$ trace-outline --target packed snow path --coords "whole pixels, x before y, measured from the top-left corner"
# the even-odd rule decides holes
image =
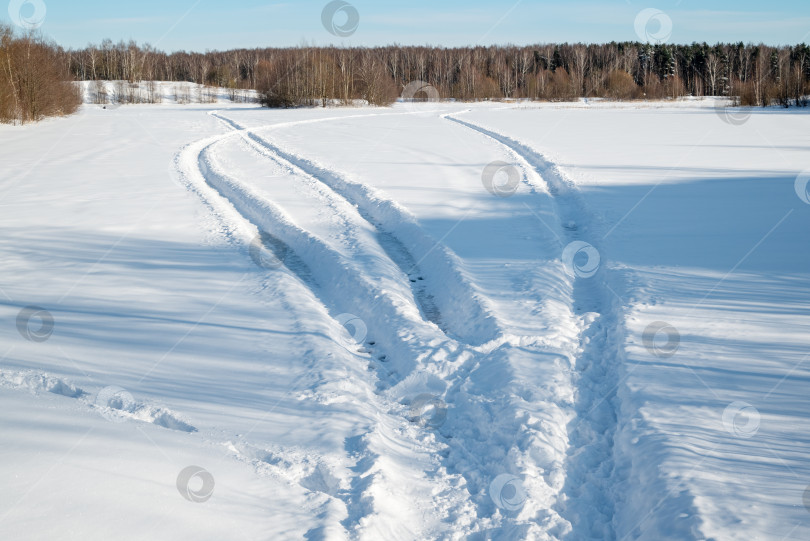
[[[292,155],[252,131],[228,120],[250,149],[273,164],[285,168],[296,188],[293,197],[296,203],[311,209],[327,204],[329,224],[319,227],[317,220],[327,216],[286,216],[272,204],[280,195],[252,189],[267,184],[257,180],[261,170],[243,172],[248,184],[226,173],[234,168],[221,166],[226,157],[217,159],[217,149],[229,136],[186,149],[190,157],[178,159],[183,163],[198,161],[185,177],[194,179],[198,169],[204,183],[198,189],[202,195],[209,187],[233,205],[235,223],[244,220],[279,239],[285,252],[272,254],[280,260],[289,261],[294,253],[310,269],[317,269],[312,281],[299,275],[342,325],[341,317],[359,318],[371,339],[361,347],[377,361],[378,393],[408,404],[425,395],[445,406],[469,400],[467,386],[483,363],[501,363],[504,371],[513,371],[513,357],[526,357],[526,353],[513,351],[494,310],[475,320],[492,303],[472,291],[455,262],[458,258],[425,234],[405,210],[364,186],[345,179],[339,172],[327,170],[301,156]],[[531,464],[539,473],[536,489],[544,505],[533,512],[547,513],[546,521],[557,520],[562,531],[570,526],[552,510],[564,478],[565,426],[554,427],[557,439],[543,435],[540,427],[526,427],[506,421],[520,417],[520,408],[509,403],[492,412],[469,414],[461,408],[442,414],[441,426],[426,425],[448,439],[448,452],[442,467],[463,477],[466,484],[475,487],[461,502],[467,508],[469,498],[478,510],[476,518],[469,518],[471,531],[488,528],[493,512],[498,519],[503,511],[518,511],[524,507],[523,497],[513,510],[493,505],[490,486],[499,475],[512,475],[524,491],[519,468],[506,464],[480,479],[492,452],[501,453],[505,442],[523,433],[535,447],[546,447],[548,457],[541,465]],[[479,341],[491,333],[488,343],[478,346],[449,338],[426,317],[425,289],[429,291],[436,277],[457,277],[456,281],[443,281],[443,289],[459,288],[444,302],[430,294],[430,304],[438,304],[455,317],[448,320],[453,335],[464,337],[468,328]],[[539,363],[559,369],[558,357],[565,356],[567,365],[574,344],[541,348],[532,356],[529,343],[520,347]],[[503,532],[530,531],[533,524],[511,525],[512,517],[503,517]],[[351,517],[346,524],[352,531],[363,516]],[[483,387],[476,401],[486,401],[491,390]],[[411,296],[401,287],[424,281],[426,287],[411,287]],[[537,452],[524,444],[515,446],[519,453]],[[551,403],[561,424],[562,405]],[[420,251],[419,264],[407,246]],[[489,425],[482,442],[480,433],[483,422]],[[570,376],[563,371],[556,378],[564,381]],[[462,514],[437,501],[445,506],[445,513]],[[452,322],[460,318],[462,324],[457,331]],[[310,192],[313,202],[306,201],[304,191]],[[452,486],[446,486],[442,492],[452,494]],[[428,258],[427,269],[417,267]],[[473,438],[470,442],[462,437],[469,432]],[[433,252],[444,256],[429,260]],[[284,266],[295,274],[296,266]],[[456,424],[458,433],[447,429]],[[389,528],[394,517],[386,517]],[[323,238],[311,232],[321,230]],[[484,516],[484,525],[476,524]]]

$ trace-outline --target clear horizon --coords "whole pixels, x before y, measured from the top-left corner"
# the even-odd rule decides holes
[[[810,34],[810,5],[794,0],[771,1],[763,11],[761,1],[722,1],[706,4],[687,1],[636,2],[632,1],[597,2],[576,0],[565,3],[521,0],[515,2],[447,1],[440,4],[420,0],[382,4],[359,0],[333,5],[332,32],[323,20],[328,1],[275,2],[243,1],[236,7],[206,0],[165,3],[147,0],[134,4],[115,4],[93,0],[76,4],[61,0],[11,0],[0,15],[2,22],[24,29],[27,20],[62,47],[76,49],[108,39],[114,42],[133,40],[167,52],[221,50],[240,48],[292,47],[304,44],[319,46],[369,46],[402,45],[456,47],[479,45],[523,45],[566,42],[603,43],[614,41],[644,41],[685,44],[694,42],[759,43],[770,45],[793,45],[806,42]]]

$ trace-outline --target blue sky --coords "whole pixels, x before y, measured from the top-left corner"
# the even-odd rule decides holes
[[[810,41],[810,0],[754,0],[718,1],[669,0],[561,1],[527,0],[518,1],[438,0],[381,1],[346,0],[356,8],[360,21],[356,31],[349,37],[341,38],[328,33],[321,21],[321,13],[328,0],[282,2],[245,0],[233,2],[207,0],[114,2],[109,0],[10,0],[11,9],[26,1],[41,2],[46,8],[41,30],[64,47],[81,47],[108,37],[114,41],[133,39],[140,43],[149,43],[164,51],[220,49],[240,47],[293,46],[304,44],[382,45],[391,43],[454,46],[481,44],[524,44],[569,41],[600,42],[638,39],[634,24],[639,13],[646,8],[660,9],[671,21],[671,33],[666,41],[674,43],[736,41],[776,44],[790,44]],[[20,7],[23,16],[31,17],[37,7],[33,3]],[[12,20],[8,10],[2,10],[0,16],[7,23]]]

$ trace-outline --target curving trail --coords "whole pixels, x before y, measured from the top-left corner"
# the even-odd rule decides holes
[[[407,209],[363,181],[302,155],[271,139],[268,130],[294,126],[298,123],[248,128],[214,111],[230,131],[192,143],[179,152],[174,162],[181,183],[201,197],[228,237],[252,254],[262,250],[268,274],[285,273],[298,283],[328,316],[336,355],[369,363],[368,379],[352,383],[368,390],[359,423],[363,428],[346,436],[341,456],[330,460],[350,464],[343,478],[336,468],[319,467],[315,474],[290,480],[325,497],[313,510],[322,525],[310,532],[315,539],[331,531],[352,538],[451,538],[460,534],[504,538],[558,539],[588,537],[613,538],[611,480],[613,474],[612,441],[616,423],[613,363],[617,317],[606,293],[604,266],[593,280],[572,279],[556,255],[545,268],[530,270],[516,286],[537,304],[535,334],[511,328],[508,317],[485,294],[450,248],[431,237]],[[523,170],[535,205],[553,203],[561,245],[588,237],[591,224],[573,186],[540,155],[511,139],[447,115],[442,117],[484,136],[486,145],[504,146]],[[296,463],[289,450],[264,448],[247,440],[231,446],[236,456],[255,465],[258,471],[283,476]],[[493,480],[507,474],[519,480],[527,500],[514,510],[501,506],[493,495]],[[412,408],[427,396],[446,407],[446,419],[434,427]],[[532,291],[538,283],[548,291]]]
[[[563,175],[558,166],[530,147],[507,136],[449,115],[443,115],[447,120],[457,123],[503,146],[513,153],[521,165],[537,174],[530,179],[542,182],[552,197],[565,243],[586,242],[597,249],[601,258],[601,266],[593,276],[577,276],[573,285],[572,299],[574,313],[581,317],[584,324],[579,338],[580,348],[574,363],[578,374],[576,378],[577,395],[575,408],[578,416],[568,426],[570,446],[566,463],[566,482],[558,508],[573,526],[572,538],[616,539],[613,524],[615,493],[614,437],[617,429],[618,401],[616,392],[619,385],[618,369],[623,336],[620,300],[616,293],[618,279],[611,276],[598,242],[595,220],[586,208],[574,184]]]
[[[455,339],[475,346],[493,340],[500,330],[484,305],[476,295],[473,287],[459,269],[456,256],[440,243],[425,233],[412,214],[377,190],[360,182],[355,181],[308,158],[298,155],[250,129],[243,126],[215,112],[211,113],[234,129],[256,151],[273,160],[283,162],[301,176],[321,185],[321,190],[331,201],[342,200],[337,205],[354,207],[362,220],[373,229],[377,241],[389,257],[408,278],[424,318],[430,320]],[[427,280],[419,267],[423,261],[448,270],[444,275]],[[449,314],[466,313],[466,318],[450,318]],[[448,318],[442,318],[442,313],[448,314]]]
[[[332,491],[344,506],[341,528],[349,535],[362,536],[364,532],[384,532],[389,538],[409,538],[400,532],[429,535],[411,531],[415,524],[432,524],[422,515],[440,513],[469,514],[463,493],[452,489],[454,482],[437,463],[438,450],[431,434],[409,421],[404,410],[417,389],[412,382],[397,390],[393,387],[415,371],[415,365],[431,355],[451,359],[463,353],[463,346],[445,335],[437,325],[425,317],[414,294],[413,282],[379,242],[380,232],[359,214],[357,209],[320,182],[258,145],[246,145],[261,169],[269,160],[286,171],[297,188],[296,197],[309,199],[308,205],[328,207],[329,222],[318,224],[318,217],[300,213],[293,218],[270,199],[267,192],[228,173],[218,152],[238,131],[193,143],[180,152],[176,161],[182,177],[234,231],[242,232],[240,241],[246,245],[251,234],[272,238],[276,246],[273,254],[282,264],[270,272],[289,272],[307,288],[332,318],[336,344],[344,347],[340,354],[364,357],[379,377],[367,383],[376,387],[377,393],[371,399],[363,432],[346,438],[344,453],[354,464],[346,490]],[[369,333],[355,342],[343,327],[347,313],[362,320]],[[388,498],[376,499],[375,494],[402,493],[400,504],[394,509],[381,509]],[[413,491],[410,495],[397,478],[402,475],[412,479]],[[443,394],[442,386],[419,388]],[[321,236],[311,233],[297,222],[322,232]],[[247,455],[256,454],[249,442],[244,443]],[[334,515],[326,512],[327,522],[334,520]],[[436,490],[436,484],[447,488]]]

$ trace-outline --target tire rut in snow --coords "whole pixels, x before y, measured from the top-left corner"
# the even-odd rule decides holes
[[[440,311],[433,296],[428,290],[425,283],[425,277],[411,254],[399,240],[391,234],[382,230],[378,230],[377,237],[378,242],[388,256],[403,272],[408,278],[414,296],[423,318],[435,324],[445,335],[449,332],[445,325]]]
[[[617,400],[619,349],[621,345],[621,307],[612,296],[609,271],[602,265],[593,276],[576,275],[573,279],[572,312],[581,318],[583,329],[580,335],[580,353],[574,363],[577,369],[575,410],[578,416],[568,425],[569,449],[566,464],[566,480],[556,507],[572,526],[571,538],[616,539],[612,524],[615,511],[615,496],[611,490],[616,483],[614,444],[619,406]],[[541,178],[551,196],[560,227],[562,242],[588,241],[592,219],[575,186],[563,176],[558,167],[533,149],[509,137],[474,124],[445,115],[446,119],[468,128],[501,144]]]
[[[331,194],[351,204],[362,218],[373,227],[379,245],[408,279],[415,300],[422,316],[425,320],[433,323],[446,334],[448,330],[443,323],[442,316],[433,296],[429,293],[425,283],[425,278],[413,256],[399,239],[376,223],[360,206],[355,204],[342,193],[335,190],[333,184],[325,182],[322,177],[302,168],[297,164],[293,163],[276,149],[269,146],[260,138],[246,130],[248,135],[242,138],[253,148],[262,155],[266,152],[270,152],[273,159],[305,174],[329,190]],[[238,131],[244,130],[239,124],[219,114],[213,115],[224,122],[228,127]]]
[[[407,278],[422,318],[434,324],[448,337],[472,345],[480,345],[494,338],[498,331],[494,322],[470,291],[452,295],[452,299],[466,299],[465,306],[449,307],[455,312],[469,314],[471,319],[486,320],[486,325],[473,325],[474,331],[452,327],[448,319],[443,317],[441,304],[436,297],[436,291],[441,286],[420,268],[420,263],[399,237],[392,232],[393,227],[388,226],[368,210],[376,203],[369,200],[369,194],[362,194],[362,187],[352,185],[337,172],[326,169],[305,159],[285,151],[244,127],[219,114],[213,114],[230,128],[237,130],[244,140],[261,154],[269,153],[272,159],[288,166],[314,180],[336,197],[354,207],[362,219],[370,225],[376,233],[377,241],[388,257]],[[396,210],[396,205],[389,201],[380,201],[388,210],[400,215],[400,210]],[[437,243],[431,242],[433,246],[428,254],[436,247]]]
[[[428,383],[435,379],[436,387],[427,386],[425,390],[447,399],[449,403],[468,404],[470,408],[457,408],[457,414],[448,422],[445,442],[456,450],[447,456],[434,449],[433,455],[441,454],[443,467],[453,475],[467,478],[466,488],[460,490],[442,481],[432,481],[437,491],[444,490],[454,502],[447,514],[467,515],[468,534],[479,530],[490,522],[490,516],[495,509],[487,493],[489,482],[499,473],[502,466],[490,464],[492,450],[504,445],[509,447],[517,432],[522,434],[521,440],[534,441],[525,435],[535,430],[526,430],[525,419],[514,415],[522,410],[506,396],[498,397],[490,410],[482,416],[466,414],[478,407],[477,399],[488,405],[492,402],[489,371],[478,371],[476,389],[462,389],[463,381],[470,379],[470,371],[480,364],[492,364],[491,355],[476,351],[465,344],[433,332],[429,334],[435,340],[447,343],[451,351],[446,357],[437,343],[412,349],[421,358],[428,348],[436,348],[436,362],[430,354],[421,361],[422,369],[430,365]],[[313,253],[324,255],[323,248],[308,240],[303,231],[293,231],[290,224],[276,218],[267,219],[268,215],[274,213],[273,204],[265,205],[264,198],[258,201],[251,197],[251,185],[245,185],[213,167],[206,182],[225,201],[235,206],[240,221],[259,226],[260,230],[275,233],[264,238],[261,244],[287,265],[289,255],[296,250],[312,264],[311,272],[316,272],[324,286],[312,292],[334,314],[347,308],[338,301],[338,311],[334,302],[335,283],[323,272],[335,274],[347,272],[332,258],[313,257]],[[378,523],[381,516],[375,500],[377,494],[389,492],[393,487],[385,474],[373,474],[381,463],[393,471],[400,471],[384,443],[392,440],[392,435],[372,428],[346,441],[354,443],[346,448],[357,461],[349,489],[335,495],[346,505],[349,517],[340,524],[352,535],[357,535],[369,522]],[[387,228],[374,225],[373,216],[360,214],[373,228],[372,233],[389,258],[408,278],[411,288],[419,288],[426,294],[419,302],[419,309],[433,315],[424,317],[425,321],[442,320],[437,307],[433,312],[427,297],[430,293],[424,283],[430,280],[419,280],[419,269],[414,264],[414,257],[388,228],[396,231],[399,224],[395,216]],[[386,379],[378,389],[379,394],[401,403],[401,398],[413,398],[419,385],[410,386],[404,391],[392,388],[412,373],[401,371],[398,375]],[[495,529],[503,535],[527,526],[513,523]],[[403,354],[402,350],[390,350],[390,344],[369,344],[381,352]],[[382,332],[387,332],[384,317],[368,321]],[[409,447],[425,448],[426,441],[406,439]],[[200,168],[205,167],[206,157],[215,158],[216,154],[204,155],[204,149],[197,161]],[[370,306],[369,297],[354,299],[358,307]],[[382,412],[400,409],[385,403],[377,407]],[[409,427],[406,432],[412,434],[424,434],[425,430]],[[401,463],[401,471],[414,471],[411,463]],[[413,240],[415,232],[406,229],[405,239]],[[328,191],[332,187],[317,178],[313,178]],[[519,446],[518,452],[530,455],[530,449]],[[352,200],[336,192],[343,202],[352,204]],[[344,187],[350,194],[359,187],[353,185]],[[268,150],[264,155],[276,161],[276,157]],[[292,271],[306,286],[308,280]],[[414,297],[419,298],[422,294],[414,290]],[[452,382],[452,390],[444,386]],[[510,362],[503,360],[504,369]],[[432,480],[435,473],[427,474]],[[515,421],[503,422],[513,417]],[[464,398],[472,390],[472,396]],[[482,438],[476,434],[487,434]],[[481,453],[471,452],[474,448]],[[416,343],[423,337],[416,337]]]
[[[272,266],[276,264],[282,264],[302,281],[306,285],[311,289],[320,287],[318,283],[313,276],[310,268],[293,249],[279,238],[266,231],[259,229],[259,235],[250,248],[251,256],[258,266],[263,267]],[[271,262],[263,261],[264,257],[261,253],[256,253],[260,247],[266,250],[271,254]]]
[[[341,326],[348,322],[337,320],[341,316],[353,316],[363,322],[371,340],[377,344],[374,350],[382,350],[382,354],[372,356],[377,362],[375,367],[380,375],[380,391],[412,371],[426,343],[436,340],[450,340],[434,325],[429,325],[426,318],[414,317],[421,312],[415,301],[406,305],[401,302],[402,297],[381,286],[376,276],[353,264],[338,250],[322,239],[295,224],[290,217],[261,191],[215,167],[213,143],[200,151],[197,164],[206,184],[228,202],[239,219],[265,232],[273,231],[270,251],[283,253],[300,263],[289,268],[312,292]],[[357,353],[371,353],[367,344],[357,343]],[[398,265],[389,257],[386,264],[392,269],[397,269]],[[306,269],[305,275],[297,276],[296,271]],[[342,227],[351,226],[351,220],[345,220]],[[413,290],[414,284],[409,279],[406,286]],[[391,362],[393,353],[397,353],[395,366]],[[418,275],[414,279],[419,284]]]
[[[221,170],[217,164],[213,144],[199,151],[197,165],[205,183],[233,208],[229,212],[233,219],[258,227],[263,233],[260,245],[272,254],[269,266],[281,263],[307,287],[337,323],[344,325],[337,313],[351,311],[367,322],[371,339],[351,349],[364,356],[376,351],[368,360],[377,359],[378,373],[384,373],[389,362],[386,354],[396,353],[401,374],[387,378],[380,378],[377,391],[380,403],[375,405],[375,410],[397,428],[394,432],[381,435],[379,417],[374,417],[370,427],[351,441],[363,441],[367,445],[353,447],[353,457],[357,461],[350,489],[332,495],[343,502],[350,516],[340,524],[351,533],[364,528],[370,522],[378,522],[375,499],[377,494],[390,491],[386,476],[367,474],[373,469],[380,469],[380,460],[391,468],[391,457],[382,458],[376,449],[395,439],[397,448],[417,448],[412,434],[408,437],[410,424],[402,415],[388,416],[389,412],[402,410],[387,393],[393,384],[413,370],[403,370],[425,353],[426,344],[449,339],[416,317],[411,308],[402,312],[397,302],[374,282],[374,278],[346,263],[345,259],[322,240],[295,225],[289,217],[260,191]],[[398,461],[395,471],[409,471],[416,476],[415,462],[411,459]],[[355,291],[356,295],[345,295],[346,291]],[[392,260],[390,268],[397,268]]]
[[[377,242],[388,257],[400,270],[407,277],[415,301],[423,319],[434,323],[445,335],[448,331],[443,324],[442,316],[433,296],[425,285],[426,280],[424,275],[411,254],[397,237],[376,225],[358,208],[352,205],[363,220],[372,226]],[[264,157],[269,157],[263,152],[271,152],[268,148],[248,137],[244,139],[250,147]],[[348,200],[316,177],[302,171],[327,190],[329,194],[351,204]],[[277,155],[273,155],[271,159],[294,169],[299,169],[293,164]],[[334,212],[340,212],[339,208],[333,206]]]

